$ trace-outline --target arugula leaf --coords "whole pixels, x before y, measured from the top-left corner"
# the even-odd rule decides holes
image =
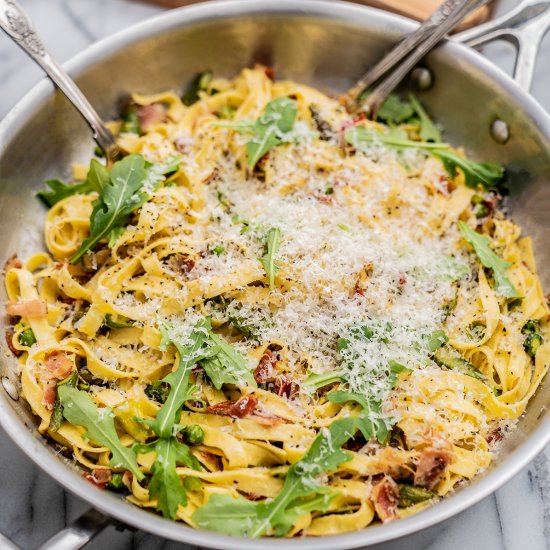
[[[494,163],[478,163],[463,157],[449,150],[439,150],[433,153],[441,159],[446,169],[453,178],[456,174],[456,169],[460,168],[464,174],[465,178],[465,183],[468,187],[475,188],[479,183],[486,189],[496,186],[500,182],[504,176],[504,169],[501,165]]]
[[[71,263],[77,263],[87,250],[93,250],[100,240],[107,237],[109,246],[113,246],[124,231],[124,227],[131,213],[142,205],[148,200],[150,193],[154,192],[166,174],[177,170],[181,157],[173,156],[165,163],[152,164],[145,161],[142,155],[132,154],[114,164],[110,174],[96,159],[92,160],[86,182],[91,188],[99,193],[99,197],[93,203],[93,208],[90,220],[90,236],[84,240],[79,249],[71,259]]]
[[[266,247],[266,251],[264,255],[260,260],[269,278],[269,288],[271,292],[275,289],[275,276],[279,269],[278,265],[275,258],[280,248],[281,233],[278,228],[271,228],[267,234]]]
[[[506,271],[512,264],[498,257],[490,248],[490,239],[486,236],[478,233],[462,221],[458,221],[458,226],[464,238],[473,248],[483,266],[492,270],[494,279],[494,289],[496,293],[502,296],[515,299],[522,297],[507,276]]]
[[[77,194],[86,194],[91,192],[94,190],[87,181],[72,185],[68,185],[57,179],[51,179],[46,181],[46,184],[50,187],[51,191],[42,191],[37,193],[37,196],[44,202],[46,206],[51,207],[55,205],[58,202],[70,196]]]
[[[415,111],[412,106],[412,102],[400,99],[396,94],[390,94],[380,108],[377,114],[377,118],[388,123],[399,124],[405,121],[413,116]]]
[[[417,148],[425,150],[441,159],[446,169],[451,176],[456,175],[457,168],[461,169],[465,177],[465,185],[474,188],[480,183],[485,189],[496,186],[504,176],[504,170],[501,165],[490,163],[478,163],[462,157],[451,151],[448,144],[439,142],[435,143],[424,141],[415,141],[401,138],[391,134],[368,129],[364,126],[356,126],[345,133],[345,140],[359,150],[368,150],[373,143],[382,143],[391,147],[400,148]]]
[[[161,511],[164,517],[175,519],[179,505],[185,506],[187,502],[187,495],[181,479],[177,473],[176,467],[178,463],[199,471],[202,466],[190,451],[188,446],[179,442],[174,436],[169,438],[160,438],[155,442],[143,445],[135,445],[133,449],[135,453],[145,453],[153,451],[157,455],[151,469],[152,475],[149,485],[149,493],[151,498],[157,497],[157,510]]]
[[[312,391],[317,390],[327,385],[342,382],[344,381],[345,371],[341,369],[342,370],[333,371],[325,373],[319,374],[310,374],[303,384],[303,388],[307,391]]]
[[[67,384],[58,386],[58,393],[63,409],[63,415],[71,424],[81,426],[88,429],[84,436],[98,444],[108,447],[112,452],[111,465],[115,468],[124,468],[130,470],[140,482],[145,476],[140,469],[133,452],[122,444],[115,429],[113,411],[109,408],[98,408],[93,402],[88,393],[76,389]]]
[[[109,182],[104,188],[100,196],[93,204],[93,209],[90,221],[90,236],[84,240],[80,248],[71,259],[71,263],[76,263],[87,250],[95,248],[96,244],[103,238],[108,237],[112,230],[125,224],[132,211],[141,206],[146,199],[145,195],[139,192],[146,176],[145,161],[141,155],[133,154],[114,164],[110,175]]]
[[[420,121],[420,136],[423,141],[427,142],[431,141],[436,142],[441,142],[442,140],[441,132],[433,122],[419,101],[414,95],[410,94],[409,97],[410,104],[418,116]]]
[[[224,383],[231,384],[240,385],[244,382],[249,386],[256,387],[256,383],[252,374],[244,357],[239,353],[224,339],[210,331],[208,338],[208,343],[211,348],[215,350],[215,354],[200,361],[200,365],[204,368],[206,373],[209,377],[216,389],[220,389]]]
[[[199,527],[223,533],[235,535],[245,535],[254,538],[270,532],[280,536],[288,531],[302,512],[317,510],[325,510],[330,501],[331,493],[329,488],[320,484],[317,479],[320,474],[334,472],[340,464],[351,459],[352,454],[340,448],[356,432],[356,419],[349,417],[334,421],[330,427],[321,431],[317,436],[303,458],[289,468],[283,487],[278,495],[273,500],[264,502],[251,502],[244,499],[233,499],[225,495],[212,495],[207,503],[193,514],[193,520]],[[308,497],[314,497],[310,500],[303,500]]]
[[[166,324],[160,327],[162,338],[162,345],[174,344],[179,354],[179,364],[176,370],[165,377],[160,381],[170,385],[171,390],[165,402],[157,413],[155,420],[150,420],[146,422],[149,426],[160,437],[170,437],[173,433],[173,429],[178,420],[178,416],[185,401],[189,399],[189,378],[192,368],[201,359],[205,357],[202,349],[209,335],[211,329],[210,320],[206,318],[198,322],[191,332],[189,344],[183,345],[171,336],[170,326]]]
[[[253,169],[257,163],[269,150],[278,145],[288,141],[284,134],[292,130],[297,113],[297,102],[287,97],[280,97],[268,103],[263,114],[257,119],[254,125],[254,138],[247,143],[247,156],[249,169]]]

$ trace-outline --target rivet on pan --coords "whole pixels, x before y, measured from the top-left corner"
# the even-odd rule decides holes
[[[501,144],[505,144],[509,140],[510,136],[510,132],[508,124],[500,119],[495,119],[491,125],[491,134],[493,138],[497,143]]]
[[[432,72],[428,68],[422,67],[417,67],[412,71],[411,76],[412,80],[416,86],[420,90],[425,91],[431,88],[434,80]]]
[[[12,400],[17,401],[19,397],[19,393],[16,387],[12,381],[7,377],[3,376],[1,380],[2,385],[4,388],[6,392]]]

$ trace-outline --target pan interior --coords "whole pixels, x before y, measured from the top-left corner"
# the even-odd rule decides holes
[[[104,118],[115,117],[117,101],[131,92],[154,93],[169,89],[180,91],[198,71],[209,69],[218,75],[230,77],[246,66],[261,63],[275,67],[278,78],[289,78],[331,92],[343,91],[387,50],[403,31],[412,28],[405,21],[370,10],[332,6],[333,17],[328,18],[328,9],[313,3],[300,10],[296,1],[260,14],[261,2],[255,9],[227,10],[231,15],[221,18],[225,3],[208,8],[174,12],[121,39],[101,44],[79,64],[73,64],[77,82]],[[510,193],[508,201],[511,216],[534,241],[537,262],[543,285],[550,289],[550,258],[548,213],[550,209],[550,187],[546,181],[550,155],[549,141],[540,125],[505,85],[485,72],[482,64],[476,65],[456,47],[445,47],[429,56],[426,62],[436,79],[432,90],[418,94],[434,116],[444,127],[446,139],[454,144],[462,144],[473,159],[503,163],[507,168]],[[62,95],[43,84],[40,90],[24,102],[26,111],[15,113],[0,133],[0,230],[2,262],[15,253],[24,258],[34,251],[43,249],[42,230],[45,209],[34,196],[48,178],[68,179],[72,162],[88,162],[94,147],[88,128]],[[543,385],[533,399],[517,430],[507,441],[493,468],[524,443],[546,414],[544,406],[550,398],[550,389]],[[34,434],[36,423],[24,403],[10,398],[18,384],[16,361],[6,352],[0,370],[3,381],[2,395]],[[497,117],[509,123],[511,137],[505,145],[496,144],[490,137],[490,125]],[[363,534],[363,544],[369,542],[368,531]]]

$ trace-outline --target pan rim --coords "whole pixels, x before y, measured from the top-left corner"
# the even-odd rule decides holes
[[[335,18],[342,22],[374,27],[392,28],[405,33],[416,25],[408,19],[374,9],[343,2],[328,2],[321,0],[279,0],[275,3],[265,0],[218,0],[213,2],[172,10],[141,22],[93,44],[67,62],[65,66],[71,74],[76,75],[116,51],[159,33],[208,21],[242,16],[267,15],[286,15]],[[277,539],[263,539],[255,540],[221,535],[196,529],[166,519],[125,502],[114,495],[95,488],[55,457],[35,431],[30,431],[8,402],[7,394],[0,397],[0,424],[13,441],[34,463],[68,490],[102,512],[120,521],[163,537],[211,548],[244,549],[276,549],[282,542]],[[386,525],[372,526],[357,532],[321,538],[285,540],[285,547],[303,550],[348,549],[392,540],[430,527],[463,511],[501,487],[529,463],[550,440],[550,415],[525,440],[488,474],[437,504],[413,516]],[[460,44],[447,43],[440,49],[479,69],[521,103],[525,113],[535,124],[540,132],[550,141],[550,117],[543,108],[508,76],[479,54]],[[34,106],[42,102],[54,92],[54,86],[44,78],[16,104],[0,124],[0,156],[4,151],[6,146],[27,121]]]

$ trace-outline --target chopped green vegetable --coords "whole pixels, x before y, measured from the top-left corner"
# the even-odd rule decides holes
[[[225,105],[220,108],[216,113],[217,116],[222,119],[231,120],[233,119],[236,112],[236,109],[232,107]]]
[[[32,329],[33,328],[28,328],[26,329],[20,333],[18,339],[20,344],[27,347],[31,347],[33,345],[37,342],[35,335]]]
[[[272,501],[254,502],[241,498],[235,499],[227,495],[212,495],[206,504],[193,513],[193,520],[199,527],[224,534],[247,536],[253,538],[266,534],[284,535],[295,523],[298,517],[308,511],[323,511],[327,509],[332,495],[329,488],[320,484],[317,479],[321,474],[334,472],[340,464],[349,460],[352,456],[350,452],[341,449],[342,445],[356,432],[356,421],[352,418],[343,418],[333,422],[329,429],[320,432],[302,459],[289,468],[283,488]]]
[[[454,349],[448,346],[443,346],[435,351],[433,359],[439,366],[447,368],[451,370],[455,370],[462,373],[477,379],[482,380],[486,379],[485,375],[472,364],[465,359]]]
[[[420,121],[420,138],[426,142],[441,142],[442,138],[441,133],[437,127],[433,122],[421,104],[415,96],[411,94],[409,97],[410,104],[418,116]]]
[[[52,414],[48,428],[52,432],[57,432],[61,426],[63,422],[63,406],[59,394],[59,388],[64,385],[75,388],[77,384],[78,378],[78,373],[74,369],[68,377],[61,381],[57,383],[57,391],[53,409]]]
[[[115,491],[122,491],[127,489],[127,488],[123,481],[123,474],[119,473],[113,473],[111,478],[109,482],[108,483],[108,488]]]
[[[122,124],[120,129],[121,133],[130,133],[140,135],[141,131],[139,118],[137,114],[137,106],[134,104],[129,104],[122,115]]]
[[[196,75],[189,85],[184,94],[182,99],[184,104],[187,106],[189,106],[195,103],[200,99],[199,92],[206,91],[212,80],[213,75],[211,71],[205,71]]]
[[[147,385],[145,389],[145,394],[150,398],[160,403],[165,403],[166,399],[167,399],[170,392],[170,385],[160,380],[158,380],[149,385]]]
[[[110,314],[106,314],[105,317],[104,325],[109,328],[115,329],[128,328],[134,326],[133,321],[129,319],[122,316],[114,316]]]
[[[219,256],[225,252],[225,248],[222,244],[218,244],[211,248],[210,247],[210,252],[211,252],[216,255]]]
[[[422,488],[407,484],[398,484],[399,490],[399,499],[398,506],[402,508],[410,507],[418,503],[426,501],[434,498],[438,495],[436,493]]]
[[[456,169],[459,168],[464,172],[466,186],[475,188],[479,183],[485,188],[495,187],[504,177],[504,170],[501,165],[488,163],[478,163],[462,157],[451,151],[448,144],[440,142],[435,143],[424,141],[415,141],[401,138],[391,134],[368,129],[364,126],[356,126],[345,133],[345,140],[359,150],[368,150],[374,143],[380,143],[397,148],[416,148],[425,150],[431,154],[439,157],[443,162],[446,169],[451,176],[456,175]]]
[[[441,329],[433,332],[430,336],[428,340],[427,345],[428,350],[432,351],[432,352],[440,348],[447,343],[449,339],[445,333]]]
[[[507,276],[506,271],[512,264],[500,258],[491,250],[489,237],[478,233],[463,222],[459,220],[458,225],[464,238],[474,249],[482,265],[487,268],[492,270],[494,279],[494,289],[497,294],[513,299],[522,297]]]
[[[203,429],[197,424],[191,424],[193,425],[188,425],[183,429],[182,434],[186,442],[190,445],[194,446],[201,445],[204,441],[205,434]]]
[[[523,326],[521,332],[525,337],[523,345],[525,350],[530,357],[535,357],[537,350],[541,346],[542,342],[542,337],[539,331],[539,322],[532,320],[530,320]]]
[[[187,496],[185,488],[177,472],[177,462],[195,470],[200,470],[201,466],[197,459],[192,454],[187,446],[181,443],[174,437],[161,438],[154,442],[142,445],[134,445],[134,452],[139,453],[156,452],[156,458],[151,468],[152,476],[149,485],[149,494],[151,498],[157,498],[157,508],[166,518],[175,519],[179,505],[185,506],[187,502]]]
[[[98,444],[108,447],[112,452],[111,464],[113,468],[124,468],[130,470],[140,482],[145,476],[140,469],[133,452],[122,444],[115,429],[113,411],[109,408],[98,408],[93,402],[88,393],[76,389],[67,384],[58,386],[58,392],[63,410],[63,415],[71,424],[81,426],[88,430],[83,436]]]
[[[271,228],[267,234],[266,249],[264,256],[260,260],[264,268],[269,280],[269,288],[271,292],[275,289],[275,277],[279,267],[276,261],[276,256],[280,247],[281,233],[278,228]]]

